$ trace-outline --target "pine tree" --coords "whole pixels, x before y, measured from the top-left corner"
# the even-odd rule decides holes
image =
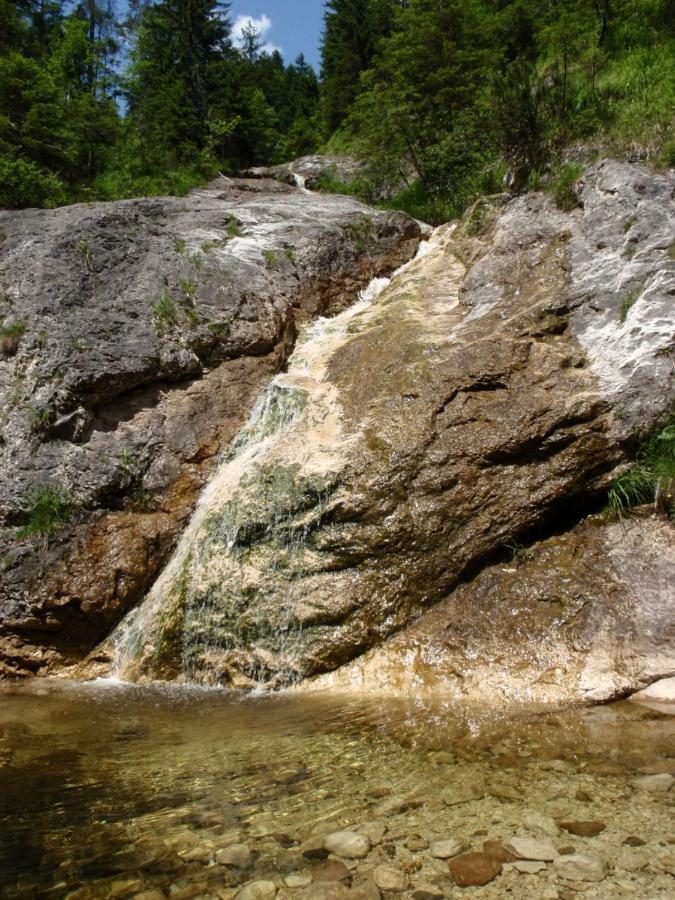
[[[133,52],[129,96],[129,112],[140,134],[148,160],[185,159],[206,147],[209,133],[209,103],[214,67],[230,50],[230,26],[226,16],[230,6],[215,0],[161,0],[156,5],[147,7],[141,17],[137,42]]]

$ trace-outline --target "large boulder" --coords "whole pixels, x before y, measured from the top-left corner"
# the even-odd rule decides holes
[[[284,683],[336,669],[411,624],[514,540],[578,518],[594,507],[643,434],[663,420],[672,404],[675,268],[672,252],[672,174],[655,174],[638,166],[606,161],[589,169],[578,186],[579,208],[562,213],[543,192],[477,203],[459,227],[438,229],[422,257],[406,269],[371,305],[363,304],[302,345],[216,475],[171,564],[136,615],[119,630],[107,650],[126,677],[181,677],[238,684]],[[650,668],[638,665],[634,674],[639,682]]]
[[[675,582],[675,524],[641,510],[640,515],[620,522],[608,522],[601,516],[590,517],[571,530],[528,547],[514,547],[511,559],[490,566],[389,640],[329,676],[321,676],[310,684],[315,688],[330,685],[343,690],[443,696],[479,704],[602,702],[622,697],[675,672],[675,624],[673,614],[673,586]]]
[[[41,671],[48,666],[76,660],[89,651],[142,596],[164,563],[219,455],[246,418],[257,396],[291,351],[298,326],[317,315],[332,315],[351,304],[372,277],[389,272],[413,254],[420,238],[419,226],[403,214],[375,211],[349,198],[315,196],[269,181],[235,181],[223,178],[183,199],[165,198],[76,205],[59,209],[0,213],[0,675]]]

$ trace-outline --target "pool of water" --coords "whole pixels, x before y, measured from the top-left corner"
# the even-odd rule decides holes
[[[631,703],[564,711],[488,712],[435,703],[290,693],[247,698],[219,690],[38,682],[0,687],[0,897],[136,897],[153,900],[163,897],[234,897],[243,885],[260,880],[275,882],[277,897],[378,898],[376,884],[398,876],[398,896],[427,900],[436,896],[563,898],[574,897],[675,897],[675,794],[664,775],[675,773],[675,718],[662,709]],[[526,866],[509,861],[494,880],[482,887],[458,888],[449,870],[448,859],[436,857],[435,843],[455,838],[466,851],[481,851],[486,840],[508,842],[516,835],[548,841],[560,857]],[[321,847],[325,834],[346,829],[367,835],[372,847],[362,859],[325,860]],[[559,862],[580,853],[600,860],[599,881],[581,880]],[[575,834],[560,823],[594,822],[605,827],[592,837]],[[269,884],[257,896],[274,896]]]

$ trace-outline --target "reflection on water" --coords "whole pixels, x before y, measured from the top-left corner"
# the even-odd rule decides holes
[[[578,882],[586,896],[674,896],[675,842],[672,825],[674,793],[662,782],[635,782],[636,778],[675,771],[675,720],[660,711],[631,704],[512,717],[481,715],[472,710],[391,701],[286,694],[244,698],[221,691],[36,682],[0,688],[0,891],[2,897],[131,897],[148,891],[147,900],[170,897],[234,897],[240,885],[262,877],[277,882],[280,896],[344,896],[351,882],[353,896],[378,896],[369,875],[382,864],[401,872],[408,896],[423,883],[440,897],[466,894],[452,883],[446,860],[432,857],[428,844],[455,836],[468,849],[481,849],[483,840],[505,840],[516,834],[547,835],[558,850],[592,853],[605,863],[605,876],[600,882]],[[511,862],[493,883],[467,891],[474,897],[563,897],[570,886],[551,863],[538,872],[519,871]],[[374,845],[367,857],[331,869],[302,843],[346,827],[367,831]],[[559,820],[601,821],[605,828],[593,838],[558,829]],[[327,876],[341,876],[342,888],[326,887]]]

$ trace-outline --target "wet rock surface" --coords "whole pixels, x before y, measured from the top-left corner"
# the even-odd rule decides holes
[[[78,205],[50,211],[0,212],[0,321],[21,333],[0,355],[0,675],[33,673],[81,657],[137,602],[162,567],[220,453],[243,423],[260,391],[289,354],[298,325],[316,315],[331,315],[350,304],[373,276],[389,272],[413,253],[419,239],[419,226],[401,214],[374,211],[348,198],[313,196],[271,180],[221,179],[185,198],[165,198]],[[21,538],[21,529],[30,524],[36,500],[48,488],[66,504],[70,524],[50,537]]]
[[[187,670],[190,678],[242,685],[284,683],[335,670],[401,631],[401,651],[388,671],[385,651],[314,685],[393,686],[397,675],[435,666],[434,652],[444,666],[439,684],[461,696],[490,692],[522,699],[609,699],[673,672],[672,633],[665,625],[673,562],[671,525],[657,521],[631,523],[634,552],[620,530],[589,524],[537,549],[541,567],[518,553],[523,535],[564,529],[596,504],[642,434],[663,420],[672,404],[674,261],[671,255],[673,177],[609,160],[588,169],[579,187],[581,208],[562,214],[544,193],[483,201],[456,227],[437,230],[425,254],[323,345],[322,366],[309,369],[306,390],[295,380],[294,413],[242,475],[229,473],[211,495],[209,508],[136,631],[150,634],[127,673],[135,677],[178,677]],[[474,584],[462,583],[510,544],[518,565],[487,569]],[[417,649],[404,630],[422,634]],[[528,572],[534,591],[519,591]],[[568,576],[580,584],[566,590]]]

